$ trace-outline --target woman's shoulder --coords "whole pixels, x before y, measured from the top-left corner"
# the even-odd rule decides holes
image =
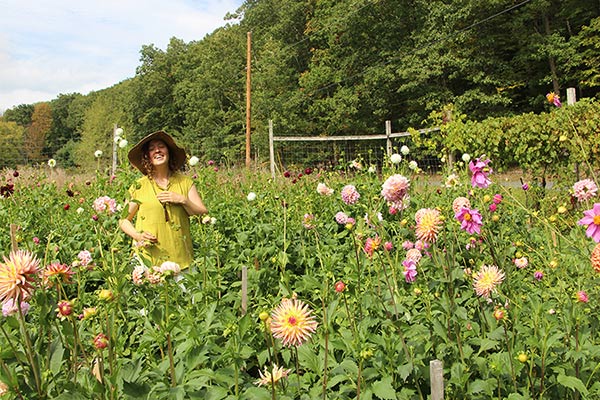
[[[134,183],[130,186],[130,192],[138,190],[143,188],[150,184],[150,180],[147,176],[143,176],[143,177],[136,179]]]
[[[171,181],[176,182],[182,182],[189,183],[193,183],[193,182],[192,178],[187,175],[183,173],[178,171],[173,174],[171,178]]]

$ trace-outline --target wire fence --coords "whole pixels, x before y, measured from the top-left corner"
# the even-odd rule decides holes
[[[349,136],[294,136],[290,135],[280,136],[274,135],[273,122],[269,121],[270,170],[273,177],[278,173],[295,169],[316,168],[323,170],[332,170],[344,168],[350,165],[360,168],[375,168],[380,169],[385,162],[393,153],[400,153],[400,149],[404,146],[411,148],[413,143],[409,132],[391,132],[391,121],[386,121],[386,131],[382,134],[355,135]],[[409,158],[417,163],[420,169],[433,173],[442,170],[442,162],[436,155],[413,149]],[[439,128],[431,128],[418,131],[422,134],[430,135],[439,133]]]

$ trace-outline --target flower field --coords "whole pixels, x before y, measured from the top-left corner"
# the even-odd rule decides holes
[[[147,267],[132,259],[131,243],[118,227],[127,191],[138,175],[124,170],[113,176],[69,177],[52,168],[22,171],[4,171],[0,204],[1,249],[0,294],[4,316],[0,320],[0,399],[46,399],[427,399],[430,395],[429,361],[443,361],[445,399],[591,399],[600,397],[600,325],[593,307],[600,297],[600,247],[600,208],[595,177],[558,179],[550,189],[542,189],[525,177],[517,184],[505,182],[493,173],[494,159],[466,156],[454,168],[436,176],[424,175],[406,147],[379,166],[362,165],[356,160],[335,171],[293,168],[272,180],[266,172],[197,164],[187,167],[210,213],[193,219],[194,268],[183,272],[173,263]]]

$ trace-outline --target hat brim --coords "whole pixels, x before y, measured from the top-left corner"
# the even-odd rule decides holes
[[[145,144],[153,140],[161,140],[166,144],[169,149],[169,156],[170,162],[177,171],[186,163],[186,153],[184,149],[178,146],[170,135],[163,131],[157,131],[148,135],[142,139],[129,151],[128,156],[130,163],[145,175],[146,173],[145,169],[143,166],[143,148]]]

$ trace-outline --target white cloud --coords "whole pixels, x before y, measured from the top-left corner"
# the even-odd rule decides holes
[[[61,94],[77,92],[83,94],[111,86],[134,75],[140,59],[139,52],[143,45],[153,45],[164,50],[173,36],[186,42],[200,40],[220,26],[225,25],[224,17],[227,12],[234,12],[244,0],[106,0],[84,1],[62,0],[43,0],[32,2],[17,0],[2,1],[2,9],[0,13],[0,111],[19,105],[51,100]]]

